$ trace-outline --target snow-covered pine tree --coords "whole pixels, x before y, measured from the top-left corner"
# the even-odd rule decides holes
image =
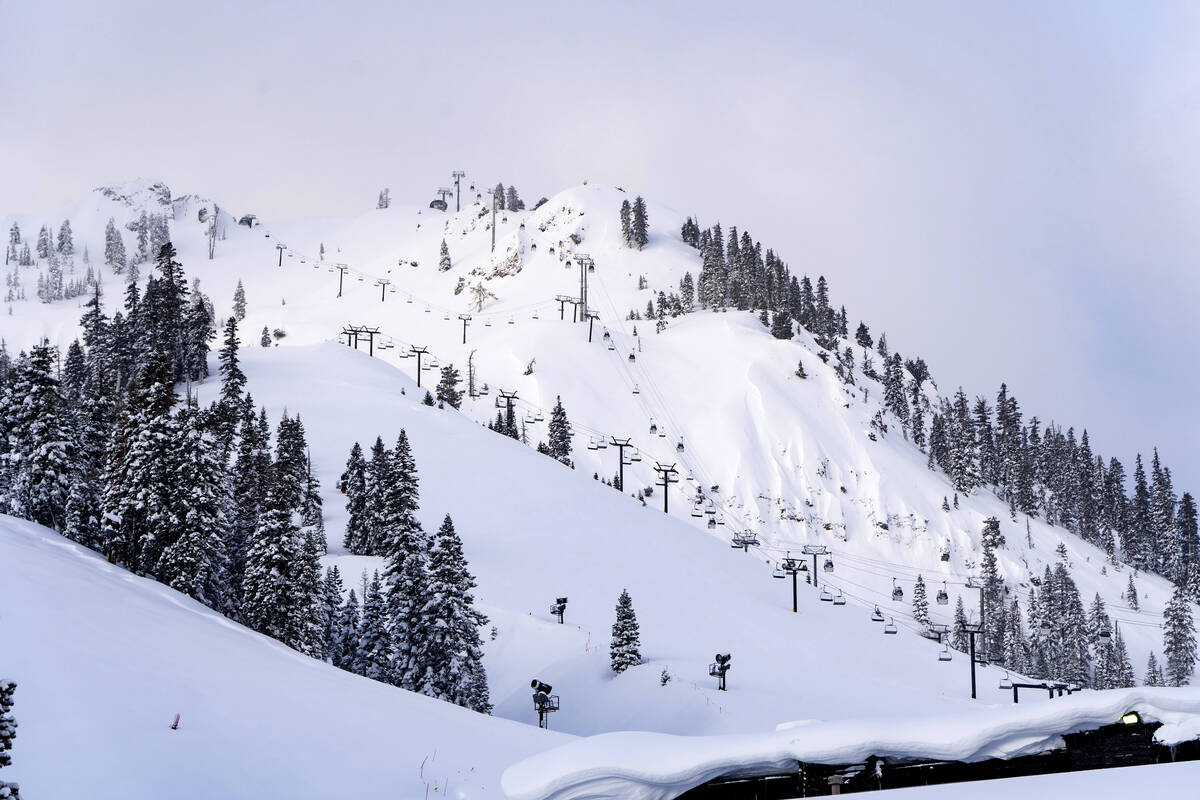
[[[104,264],[115,274],[122,274],[126,267],[126,252],[120,232],[116,227],[114,219],[110,217],[106,226],[105,237]]]
[[[1164,614],[1164,632],[1163,645],[1166,664],[1165,679],[1168,686],[1184,686],[1189,683],[1197,658],[1197,645],[1190,600],[1183,585],[1177,584]]]
[[[353,446],[345,469],[340,478],[337,487],[346,497],[346,506],[348,517],[343,545],[349,553],[359,555],[367,554],[370,549],[371,529],[368,504],[367,473],[367,464],[363,456],[361,445],[356,442]],[[378,439],[378,444],[382,447],[382,440]]]
[[[1134,583],[1132,572],[1129,576],[1126,590],[1124,596],[1126,602],[1133,611],[1139,611],[1139,604],[1138,591]]]
[[[770,330],[773,337],[777,339],[790,340],[793,336],[792,320],[786,310],[780,310],[775,312],[771,322]],[[763,313],[766,313],[765,308]]]
[[[373,575],[367,590],[363,604],[359,639],[351,671],[374,680],[385,681],[391,673],[391,649],[387,629],[387,621],[385,615],[384,598],[379,574],[377,570]]]
[[[636,249],[641,250],[648,244],[648,219],[645,202],[639,195],[634,201],[632,208],[632,221],[631,225],[632,237],[631,244]]]
[[[1112,644],[1113,649],[1112,662],[1114,674],[1112,682],[1112,688],[1131,688],[1136,685],[1136,681],[1125,643],[1118,624],[1114,625]]]
[[[389,628],[389,638],[394,657],[389,682],[408,690],[422,692],[430,679],[430,647],[436,623],[423,612],[428,594],[429,570],[427,551],[422,547],[403,554],[395,554],[387,563],[387,613]]]
[[[0,768],[10,766],[12,762],[10,751],[16,735],[17,722],[12,712],[16,683],[10,680],[0,678]],[[19,788],[18,784],[0,780],[0,800],[20,800]]]
[[[323,602],[321,608],[321,622],[323,629],[323,638],[322,657],[335,665],[339,664],[342,658],[342,643],[340,621],[340,614],[343,602],[344,585],[336,564],[326,570],[323,582]]]
[[[226,542],[229,535],[232,500],[224,455],[218,445],[203,435],[195,411],[185,410],[172,453],[174,468],[170,509],[174,522],[171,542],[162,549],[155,573],[158,580],[224,613],[232,613],[234,600],[230,586]]]
[[[255,415],[252,397],[247,394],[244,398],[240,415],[238,448],[232,473],[233,515],[227,547],[231,589],[235,597],[240,599],[247,549],[259,522],[271,481],[270,431],[265,409]]]
[[[220,397],[214,416],[214,426],[224,453],[229,453],[241,414],[243,394],[246,383],[246,376],[240,367],[238,355],[239,343],[236,314],[227,320],[224,330],[223,344],[218,353],[219,371],[222,383]]]
[[[303,508],[308,480],[307,457],[307,446],[303,424],[299,416],[289,417],[285,411],[277,428],[275,458],[272,467],[272,490],[277,500],[290,510],[299,511]]]
[[[7,472],[9,510],[15,515],[62,532],[66,522],[66,509],[72,476],[77,466],[69,410],[61,394],[57,374],[58,349],[44,342],[33,347],[27,360],[19,364],[7,401],[4,415],[8,434],[7,451],[2,458]]]
[[[914,620],[923,625],[928,625],[930,621],[928,611],[929,610],[926,586],[924,581],[922,575],[918,574],[914,587],[912,603]]]
[[[433,538],[429,553],[429,574],[424,615],[436,623],[428,650],[427,679],[420,689],[424,694],[485,713],[490,709],[479,628],[487,623],[487,617],[474,608],[472,590],[476,585],[467,568],[461,543],[450,516],[446,515],[441,526]]]
[[[614,673],[620,674],[630,667],[641,664],[639,627],[628,591],[623,589],[616,606],[616,619],[613,626],[610,650],[610,664]]]
[[[440,246],[439,267],[439,271],[447,271],[451,269],[452,263],[451,258],[446,240],[443,238]]]
[[[1166,685],[1162,671],[1157,658],[1155,652],[1151,651],[1148,657],[1147,665],[1144,676],[1143,685],[1150,687],[1161,687]]]
[[[436,397],[438,401],[456,409],[460,408],[462,401],[462,392],[457,388],[461,380],[460,373],[452,363],[442,367],[440,380],[436,388]]]
[[[233,313],[235,318],[239,321],[245,320],[246,312],[246,300],[244,288],[241,280],[239,279],[235,288],[233,299]]]
[[[571,453],[572,431],[559,395],[552,411],[548,427],[548,454],[557,461],[572,467]]]
[[[1115,682],[1117,678],[1117,668],[1111,635],[1111,621],[1107,615],[1103,601],[1098,591],[1088,610],[1088,639],[1093,651],[1093,670],[1091,687],[1097,689],[1115,688]],[[1108,632],[1108,637],[1103,636],[1101,632]]]
[[[968,638],[965,627],[967,623],[967,619],[964,604],[961,595],[957,597],[951,635],[951,647],[961,652],[967,652],[969,645]]]
[[[314,611],[311,597],[306,595],[307,560],[305,556],[306,541],[294,519],[294,509],[283,501],[272,488],[265,499],[265,508],[247,550],[241,611],[246,624],[258,631],[272,637],[297,650],[307,651],[310,618]]]
[[[619,212],[622,240],[626,247],[633,247],[632,208],[628,199],[624,199]]]
[[[344,604],[340,607],[337,618],[337,631],[338,643],[335,647],[331,662],[336,666],[350,671],[360,636],[360,619],[359,604],[355,590],[352,587]]]
[[[264,325],[261,333],[260,342],[260,346],[266,348],[271,347],[272,342],[268,326]]]

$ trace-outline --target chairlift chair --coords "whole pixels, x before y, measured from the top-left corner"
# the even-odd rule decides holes
[[[676,446],[676,450],[681,453],[685,451],[685,447],[683,442],[681,439]]]
[[[998,688],[1001,690],[1010,690],[1013,688],[1011,679],[1009,674],[1006,670],[1004,675],[1001,679]]]
[[[356,277],[359,282],[364,282],[365,279],[364,276],[360,275]]]
[[[486,320],[485,319],[484,326],[487,327],[491,327],[492,323],[491,323],[490,319]]]
[[[714,518],[710,517],[707,523],[707,527],[710,529],[716,529],[716,522]]]
[[[652,420],[649,427],[649,433],[652,435],[657,434],[658,430],[656,423]]]
[[[450,317],[448,313],[449,312],[445,313],[444,314],[443,318],[445,322],[446,321],[450,320]]]
[[[939,651],[938,658],[938,662],[948,662],[952,660],[952,655],[947,644],[940,653]]]
[[[1107,639],[1111,638],[1112,634],[1111,629],[1107,626],[1103,626],[1098,632],[1098,636],[1103,639]]]
[[[610,342],[608,345],[608,350],[613,351],[616,349],[614,344]]]
[[[834,565],[831,558],[826,558],[823,564],[823,571],[828,573],[834,571]]]
[[[896,579],[893,577],[893,584],[892,597],[893,601],[899,602],[903,601],[904,595],[903,589],[896,583]]]
[[[894,618],[892,618],[885,626],[883,630],[884,634],[892,635],[896,635],[898,631],[897,627],[894,622]]]
[[[597,439],[597,449],[607,449],[608,445],[603,438]]]
[[[413,303],[413,299],[411,295],[407,297],[406,301],[409,305]]]
[[[598,449],[597,445],[594,439],[590,439],[588,443],[587,448],[589,450],[593,450],[593,451]]]
[[[783,579],[786,577],[786,573],[778,566],[775,566],[772,573],[772,577],[775,579]]]
[[[834,598],[831,592],[826,589],[822,589],[819,596],[820,601],[825,602],[832,602]]]
[[[628,354],[628,361],[632,362],[636,362],[636,357],[634,353],[632,352]]]
[[[878,606],[875,606],[874,610],[871,616],[871,620],[875,622],[884,622],[884,618]]]
[[[637,384],[634,384],[634,386],[632,390],[632,393],[636,395],[641,393],[640,392]]]
[[[692,506],[691,510],[690,515],[695,518],[702,518],[704,515],[703,511],[697,506]]]
[[[608,342],[611,338],[610,334],[608,330],[605,330],[603,334],[602,339]]]
[[[509,320],[508,319],[508,324],[511,325],[515,325],[515,319],[511,316]]]
[[[838,606],[842,606],[846,605],[846,599],[841,590],[839,589],[837,593],[833,599],[833,605]]]
[[[541,422],[545,420],[544,416],[539,410],[534,413],[534,418],[535,422]]]
[[[948,593],[945,587],[945,581],[943,588],[937,592],[936,601],[938,605],[948,605]]]

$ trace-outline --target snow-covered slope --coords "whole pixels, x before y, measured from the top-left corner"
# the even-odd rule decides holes
[[[3,516],[0,520],[0,626],[4,641],[0,669],[17,683],[15,712],[19,727],[7,779],[21,783],[23,796],[53,800],[87,797],[158,798],[422,798],[426,796],[497,797],[499,773],[511,761],[562,740],[562,735],[482,715],[377,683],[304,657],[273,640],[238,626],[194,601],[152,581],[135,577],[44,528]],[[179,713],[179,729],[168,727]]]
[[[283,346],[331,340],[346,323],[379,326],[384,337],[376,355],[413,376],[416,359],[402,358],[409,344],[426,345],[439,363],[454,362],[465,374],[468,357],[492,393],[465,404],[464,412],[479,421],[494,417],[495,387],[513,390],[531,442],[545,437],[549,409],[560,395],[575,429],[575,458],[580,476],[615,474],[616,448],[587,449],[610,436],[631,437],[643,460],[626,468],[626,486],[633,490],[654,485],[654,462],[677,463],[682,481],[672,488],[671,516],[705,530],[707,506],[723,524],[709,532],[728,544],[730,533],[753,529],[764,544],[742,560],[773,561],[806,543],[832,547],[836,572],[821,576],[857,604],[880,606],[901,625],[908,624],[912,583],[920,572],[933,593],[945,582],[951,604],[933,607],[934,620],[945,622],[958,595],[974,610],[977,595],[962,585],[976,571],[982,519],[998,516],[1008,545],[998,552],[1001,572],[1021,596],[1064,541],[1084,601],[1099,591],[1120,623],[1139,674],[1148,650],[1161,648],[1160,616],[1170,593],[1166,581],[1139,575],[1142,611],[1134,612],[1121,600],[1129,571],[1104,564],[1104,554],[1064,531],[1031,519],[1027,542],[1025,518],[1010,522],[1007,506],[985,491],[961,498],[961,508],[942,511],[942,499],[954,493],[944,477],[925,468],[925,456],[894,431],[874,442],[866,434],[879,405],[880,385],[859,376],[857,387],[845,387],[805,333],[788,343],[772,339],[751,314],[698,312],[678,319],[657,335],[651,323],[624,319],[660,291],[673,291],[686,270],[698,275],[699,255],[678,238],[682,216],[650,202],[650,245],[640,253],[622,246],[616,210],[630,194],[612,187],[584,186],[563,191],[532,212],[501,212],[493,254],[491,218],[473,185],[464,185],[464,209],[456,214],[397,204],[350,219],[265,224],[251,229],[225,223],[212,262],[194,209],[177,200],[172,231],[186,269],[226,314],[236,281],[243,280],[250,307],[242,339],[255,343],[263,326],[286,333]],[[43,334],[64,342],[74,335],[80,304],[24,302],[0,319],[0,333],[16,348]],[[141,184],[94,193],[84,204],[45,221],[71,216],[77,239],[97,254],[116,196],[153,207],[156,195]],[[572,309],[553,298],[580,292],[576,253],[588,253],[596,264],[589,276],[589,308],[600,315],[590,344],[587,324],[571,324]],[[452,255],[451,269],[438,271],[438,248],[444,238]],[[905,591],[905,603],[890,601],[893,578]],[[120,278],[108,278],[110,304],[120,296]],[[480,310],[471,287],[479,285],[489,294]],[[464,344],[460,313],[472,314]],[[29,237],[41,221],[28,219],[21,224]],[[803,362],[808,380],[794,377],[796,362]],[[347,268],[339,298],[337,263]],[[778,604],[788,601],[784,586],[775,586]],[[647,502],[662,508],[660,490]],[[700,492],[706,504],[692,506]]]

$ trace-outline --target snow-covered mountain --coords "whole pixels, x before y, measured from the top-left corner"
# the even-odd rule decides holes
[[[996,551],[1000,574],[1021,601],[1062,544],[1085,603],[1098,592],[1120,628],[1139,674],[1150,650],[1161,651],[1161,621],[1172,587],[1162,577],[1138,574],[1139,610],[1122,598],[1132,571],[1062,528],[1010,514],[1008,504],[982,489],[943,509],[954,488],[892,424],[885,434],[882,390],[858,368],[851,386],[808,332],[777,340],[751,312],[693,312],[665,323],[627,318],[701,270],[700,255],[679,237],[685,217],[649,202],[649,243],[640,252],[624,245],[617,209],[632,193],[590,184],[560,192],[530,211],[501,211],[493,232],[489,196],[464,183],[461,212],[394,204],[350,219],[236,223],[249,210],[221,211],[209,260],[212,202],[145,181],[102,189],[48,219],[9,215],[27,238],[70,219],[80,273],[85,249],[111,309],[119,304],[125,278],[102,267],[107,222],[112,217],[130,253],[138,246],[130,226],[146,214],[166,215],[184,268],[226,317],[239,280],[248,301],[241,339],[249,391],[274,419],[285,409],[304,418],[323,495],[330,556],[350,582],[381,562],[340,550],[347,513],[335,485],[352,445],[408,431],[421,475],[422,521],[429,530],[452,513],[496,636],[485,644],[494,715],[531,723],[529,679],[549,680],[564,703],[551,725],[571,735],[634,729],[680,734],[760,732],[786,720],[939,710],[978,711],[1008,698],[995,688],[1003,671],[983,669],[981,704],[969,702],[966,658],[938,662],[939,646],[921,637],[910,600],[918,573],[929,586],[932,620],[948,624],[959,596],[974,614],[984,519],[997,517],[1007,544]],[[202,756],[242,771],[238,757],[280,725],[292,755],[322,746],[294,715],[272,716],[285,700],[253,688],[280,670],[299,671],[296,694],[330,693],[315,717],[334,739],[363,703],[423,719],[429,707],[388,689],[308,661],[232,624],[163,588],[131,578],[35,526],[11,521],[0,535],[0,614],[11,614],[63,569],[72,576],[57,605],[20,618],[14,667],[26,710],[13,760],[32,797],[41,780],[50,796],[70,793],[37,741],[66,734],[70,718],[53,712],[73,705],[91,722],[110,714],[172,736],[158,717],[226,709],[200,724],[220,728],[225,755],[207,738]],[[121,672],[39,671],[39,664],[66,656],[63,640],[44,637],[47,626],[91,632],[72,653],[101,652],[112,661],[129,651],[93,633],[107,627],[125,642],[144,629],[156,659],[119,679],[123,702],[95,700],[96,683]],[[44,304],[31,297],[39,267],[16,267],[28,291],[0,317],[0,333],[13,353],[46,337],[65,346],[78,335],[82,297]],[[647,662],[616,678],[608,670],[608,633],[621,589],[635,598]],[[790,582],[772,580],[775,563],[808,544],[829,547],[830,573],[817,562],[820,585],[849,602],[837,606],[801,582],[799,614],[792,615]],[[487,775],[461,796],[481,797],[507,763],[559,740],[523,728],[485,763],[471,761],[467,739],[450,760],[457,776],[474,768]],[[501,721],[479,721],[463,712],[426,736],[408,730],[392,744],[406,763],[458,732],[505,739]],[[466,400],[460,413],[418,402],[448,362],[489,392]],[[574,430],[573,471],[534,452],[560,398]],[[499,389],[511,392],[529,447],[480,427],[495,418]],[[706,665],[715,651],[733,652],[732,692],[716,693]],[[378,329],[373,358],[336,342],[346,325]],[[619,469],[613,437],[636,446],[622,493],[604,485]],[[166,768],[114,787],[160,794],[172,776]],[[354,787],[359,797],[381,794],[390,772],[367,769]],[[226,674],[211,656],[217,648],[254,661],[241,674]],[[655,463],[678,469],[665,516]],[[169,667],[187,662],[207,693],[197,698]],[[572,319],[583,273],[594,325]],[[110,739],[90,755],[99,761],[133,757]],[[562,594],[570,597],[566,626],[553,621],[546,606]],[[340,741],[336,757],[348,764],[373,760]],[[876,607],[902,631],[887,637],[869,615]],[[197,797],[234,790],[193,777]],[[193,388],[205,403],[220,391],[215,376]],[[411,345],[428,348],[419,389]],[[158,759],[164,746],[146,741],[136,758]],[[125,590],[139,597],[136,613],[120,614]],[[731,548],[732,536],[750,532],[758,543]],[[290,775],[305,797],[308,773]],[[284,775],[282,763],[270,762],[262,774]],[[263,328],[278,347],[257,347]],[[227,639],[204,649],[196,644],[211,635]],[[438,268],[444,240],[451,266]],[[217,703],[226,684],[242,687]],[[931,600],[944,587],[946,605]]]

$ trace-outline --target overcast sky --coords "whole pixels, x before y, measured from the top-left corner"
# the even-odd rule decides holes
[[[452,169],[516,184],[530,200],[587,179],[621,185],[685,212],[747,229],[799,271],[828,276],[834,297],[907,356],[923,355],[946,393],[958,384],[992,398],[1004,379],[1027,412],[1089,429],[1094,448],[1127,462],[1157,444],[1180,489],[1200,490],[1200,426],[1196,416],[1200,283],[1196,265],[1200,190],[1200,6],[1136,3],[739,3],[489,3],[17,2],[0,0],[0,210],[49,211],[101,184],[145,175],[267,218],[361,213],[384,185],[403,202],[426,202]]]

